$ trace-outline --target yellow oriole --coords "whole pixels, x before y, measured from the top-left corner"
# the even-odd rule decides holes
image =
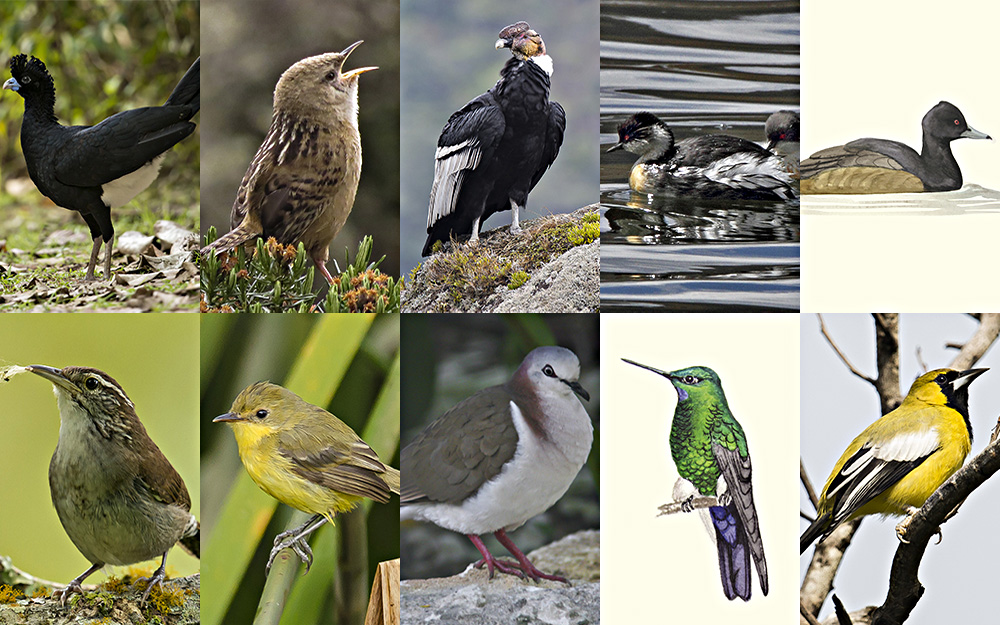
[[[825,539],[840,523],[870,514],[895,515],[912,515],[938,487],[962,466],[971,449],[972,431],[968,409],[968,385],[988,368],[963,370],[939,369],[928,372],[917,379],[900,405],[873,423],[851,442],[836,464],[823,489],[818,506],[818,517],[800,537],[800,554],[816,539]],[[897,536],[903,537],[909,517],[897,527]]]

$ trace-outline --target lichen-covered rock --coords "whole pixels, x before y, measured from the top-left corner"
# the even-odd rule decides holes
[[[553,215],[522,223],[523,233],[513,236],[506,227],[483,233],[477,245],[458,244],[432,255],[414,271],[406,282],[402,295],[402,312],[596,312],[599,305],[599,215],[597,204],[566,214]]]

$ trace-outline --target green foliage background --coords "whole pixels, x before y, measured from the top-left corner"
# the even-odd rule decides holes
[[[44,61],[55,82],[57,92],[55,113],[63,125],[92,125],[119,111],[161,104],[200,52],[200,3],[189,0],[124,1],[89,0],[61,1],[4,0],[0,5],[0,59],[3,81],[10,77],[7,63],[16,52],[35,56]],[[172,207],[197,206],[199,199],[200,155],[199,129],[173,148],[163,163],[159,179],[131,203],[161,208],[169,215]],[[2,91],[0,98],[0,210],[26,201],[41,204],[48,202],[36,190],[14,199],[7,192],[9,180],[28,177],[18,139],[24,101],[12,91]],[[7,218],[0,218],[0,237],[10,225]],[[85,228],[81,220],[75,217],[77,226]],[[129,209],[122,206],[115,214]]]
[[[211,419],[228,411],[234,398],[249,384],[263,379],[286,386],[310,402],[328,409],[360,434],[385,461],[398,468],[399,416],[399,315],[340,315],[201,315],[202,461],[204,491],[202,579],[202,623],[251,623],[265,587],[264,568],[275,534],[303,521],[291,519],[294,511],[261,491],[247,475],[239,459],[231,428]],[[316,559],[308,574],[297,576],[281,621],[289,623],[361,623],[377,562],[399,557],[399,499],[394,496],[389,503],[358,507],[354,520],[341,515],[336,527],[322,526],[311,540]]]

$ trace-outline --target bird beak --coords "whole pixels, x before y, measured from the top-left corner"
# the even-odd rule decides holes
[[[570,388],[573,392],[584,399],[588,401],[590,400],[590,396],[588,392],[576,381],[567,381],[563,380]]]
[[[670,375],[669,373],[650,366],[639,363],[628,359],[622,358],[623,361],[634,365],[654,372],[669,379]]]
[[[971,369],[960,372],[960,374],[952,383],[952,387],[957,390],[967,385],[979,376],[989,370],[988,368],[978,368],[976,369]]]
[[[619,142],[609,148],[606,152],[609,153],[614,151],[619,150],[624,148],[624,144],[621,142]],[[622,359],[638,366],[644,366],[625,359]]]
[[[218,416],[213,419],[213,422],[235,422],[243,420],[241,416],[237,413],[230,412],[230,413],[223,414]]]
[[[496,40],[495,45],[495,49],[499,50],[500,49],[508,47],[511,47],[513,40],[512,38],[501,38]]]
[[[6,81],[3,85],[2,89],[5,90],[9,89],[16,92],[20,89],[20,85],[16,79],[12,77]]]
[[[40,376],[70,393],[80,393],[80,389],[66,378],[59,369],[47,366],[39,365],[30,365],[25,369]]]
[[[379,69],[376,67],[363,67],[341,74],[341,80],[347,80],[355,76],[357,76],[365,72]],[[363,39],[352,44],[346,48],[340,53],[343,59],[341,63],[341,70],[349,55],[363,42]]]
[[[987,139],[992,140],[992,137],[989,135],[980,131],[976,130],[970,126],[966,131],[962,132],[959,136],[963,138],[978,139]]]

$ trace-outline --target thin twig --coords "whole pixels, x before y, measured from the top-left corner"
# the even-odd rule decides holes
[[[813,505],[814,509],[818,509],[819,500],[814,488],[811,483],[811,481],[807,474],[804,463],[800,457],[800,478],[805,489]]]
[[[697,497],[689,501],[664,504],[659,507],[660,513],[656,516],[661,516],[673,514],[680,512],[688,512],[694,509],[707,508],[719,505],[717,497]],[[688,510],[683,509],[690,506]]]
[[[822,334],[834,351],[842,361],[854,375],[864,380],[873,385],[875,384],[875,380],[863,373],[855,367],[853,365],[835,343],[827,330],[823,317],[819,314],[820,329]]]

